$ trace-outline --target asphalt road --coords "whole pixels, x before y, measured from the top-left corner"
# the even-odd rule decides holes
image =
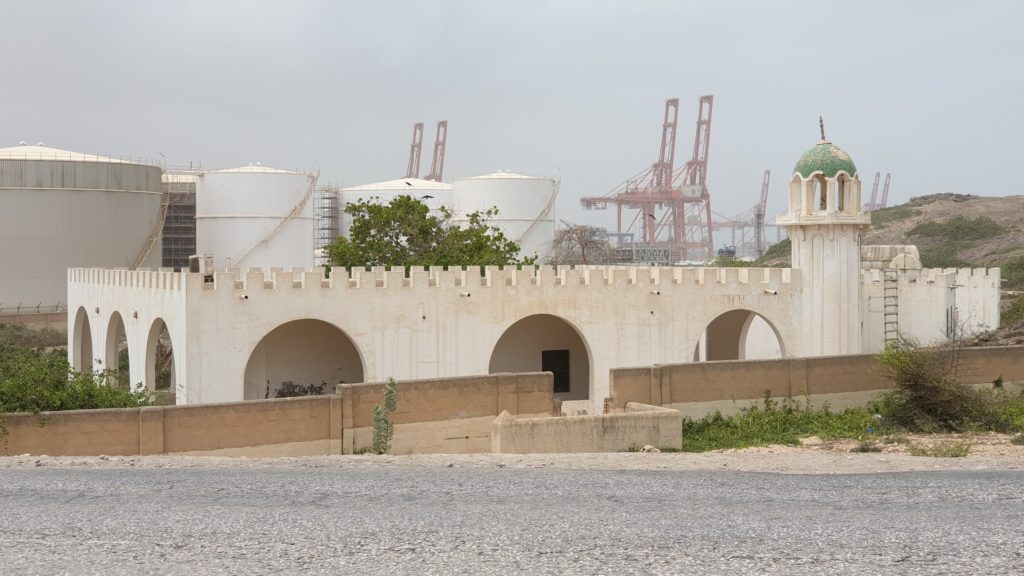
[[[0,574],[461,574],[1024,574],[1024,472],[938,472],[834,476],[784,475],[727,472],[421,468],[348,470],[314,469],[44,469],[0,471]]]

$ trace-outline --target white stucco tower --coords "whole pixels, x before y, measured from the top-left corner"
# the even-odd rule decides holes
[[[870,224],[870,217],[862,211],[861,184],[857,170],[850,156],[827,140],[822,126],[822,140],[798,159],[789,186],[788,212],[778,217],[777,223],[787,229],[791,242],[792,268],[800,270],[803,289],[801,327],[805,337],[800,339],[806,349],[793,351],[797,357],[861,353],[860,274],[860,240],[862,230]]]

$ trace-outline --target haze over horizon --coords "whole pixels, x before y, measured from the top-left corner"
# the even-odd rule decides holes
[[[763,169],[772,169],[769,215],[785,208],[785,184],[798,157],[818,140],[818,115],[824,115],[828,138],[852,154],[868,195],[875,171],[894,173],[890,206],[918,195],[946,192],[985,195],[1019,194],[1004,174],[1019,158],[1024,112],[1017,101],[1024,85],[1016,61],[1024,52],[1019,26],[1024,8],[1016,2],[582,2],[197,2],[116,2],[18,2],[7,5],[0,45],[5,53],[5,88],[0,113],[0,148],[24,140],[82,152],[167,159],[170,165],[236,166],[258,161],[270,166],[320,170],[321,180],[350,186],[397,178],[404,174],[413,122],[426,123],[422,173],[427,173],[436,120],[450,121],[445,181],[501,170],[561,177],[558,218],[610,226],[615,213],[583,211],[579,197],[604,194],[657,159],[664,100],[680,97],[677,164],[690,156],[698,95],[715,95],[708,181],[715,213],[738,215],[756,202]]]

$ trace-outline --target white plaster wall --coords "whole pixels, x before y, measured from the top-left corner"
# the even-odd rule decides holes
[[[133,323],[147,328],[156,317],[165,317],[174,343],[179,403],[236,401],[244,398],[245,367],[260,341],[275,328],[292,320],[319,318],[348,333],[364,362],[365,381],[486,374],[494,347],[504,332],[520,319],[537,314],[552,314],[575,326],[590,353],[589,399],[599,404],[608,393],[608,372],[612,367],[690,361],[698,340],[712,318],[739,307],[761,313],[778,328],[784,341],[798,342],[799,273],[781,269],[641,268],[561,268],[543,267],[518,270],[489,269],[484,277],[477,271],[412,270],[409,279],[402,270],[355,271],[350,279],[344,270],[335,270],[327,281],[320,272],[251,272],[243,276],[218,272],[215,283],[203,284],[201,275],[118,271],[125,279],[118,284],[108,279],[115,271],[72,271],[90,278],[76,283],[70,291],[72,306],[99,304],[106,315],[118,308],[126,319],[130,350],[145,349],[144,338]],[[158,280],[174,287],[155,289],[148,286]],[[133,361],[133,373],[144,368]],[[127,320],[136,309],[140,318]]]
[[[79,268],[68,270],[68,300],[72,310],[84,309],[88,315],[91,331],[92,369],[98,371],[106,369],[105,363],[95,361],[104,357],[112,313],[119,312],[123,320],[130,365],[130,381],[134,384],[146,382],[146,353],[151,328],[160,318],[166,323],[174,352],[174,372],[179,402],[184,403],[187,392],[199,392],[187,388],[188,373],[186,366],[189,343],[186,333],[186,317],[185,286],[190,280],[189,274],[167,271],[135,271]],[[74,361],[75,313],[68,313],[69,340],[68,347],[69,360]],[[191,280],[201,283],[203,277],[196,275]]]

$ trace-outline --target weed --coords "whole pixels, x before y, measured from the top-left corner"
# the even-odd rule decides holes
[[[908,445],[907,449],[910,454],[914,456],[948,458],[966,457],[969,453],[971,447],[970,443],[961,441],[949,441],[947,442],[940,442],[930,446],[926,446],[911,444]]]
[[[862,441],[856,446],[850,450],[850,452],[861,453],[874,453],[881,452],[882,448],[878,446],[875,442],[871,441]]]
[[[761,404],[745,408],[735,415],[727,417],[717,412],[699,420],[685,419],[683,425],[682,452],[699,452],[711,450],[778,444],[797,445],[801,437],[817,436],[823,439],[846,438],[866,438],[872,434],[871,430],[884,427],[884,423],[877,420],[872,413],[863,408],[849,409],[839,412],[832,412],[827,405],[820,409],[814,409],[806,404],[802,405],[789,398],[779,401],[767,396]]]
[[[882,444],[888,445],[895,444],[907,444],[910,442],[908,438],[901,434],[894,434],[885,437],[881,439]]]

